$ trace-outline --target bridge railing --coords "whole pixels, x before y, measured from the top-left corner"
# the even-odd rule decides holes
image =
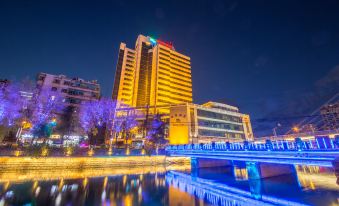
[[[177,151],[190,150],[188,151],[196,150],[194,151],[201,150],[226,151],[291,151],[314,150],[339,150],[339,138],[332,139],[328,137],[319,137],[312,140],[302,140],[299,138],[295,138],[294,141],[280,140],[274,141],[268,140],[264,143],[251,142],[247,141],[241,142],[216,142],[195,144],[177,145],[171,145],[166,148],[167,151]]]

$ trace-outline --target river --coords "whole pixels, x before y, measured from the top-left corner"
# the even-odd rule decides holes
[[[161,166],[155,166],[109,169],[89,169],[78,171],[63,170],[63,172],[43,169],[31,171],[20,170],[0,171],[0,205],[44,205],[99,205],[122,206],[143,205],[147,206],[168,205],[172,206],[215,205],[327,205],[339,205],[339,187],[336,182],[336,177],[331,169],[319,167],[298,166],[295,174],[280,176],[263,180],[248,180],[246,169],[229,167],[209,168],[200,169],[192,174],[189,165],[172,165],[167,167]]]

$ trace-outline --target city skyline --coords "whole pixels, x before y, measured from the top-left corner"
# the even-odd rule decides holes
[[[156,205],[177,206],[274,205],[313,206],[339,205],[339,0],[168,0],[164,1],[110,0],[0,0],[0,205],[123,205],[127,206]]]
[[[57,3],[47,3],[39,4],[22,2],[21,7],[8,2],[2,2],[1,18],[4,32],[1,33],[1,47],[0,52],[4,59],[0,64],[2,78],[19,79],[26,76],[34,77],[39,72],[77,76],[87,79],[97,79],[102,86],[103,96],[111,96],[113,80],[118,51],[118,45],[121,41],[130,43],[134,41],[139,33],[174,42],[178,50],[191,57],[193,86],[193,98],[195,103],[201,103],[211,100],[219,101],[239,106],[245,112],[251,114],[254,125],[260,118],[269,121],[268,126],[260,122],[256,129],[271,131],[275,117],[308,114],[327,100],[338,90],[338,41],[339,29],[336,22],[338,3],[334,1],[319,2],[315,1],[305,4],[301,1],[290,1],[245,3],[241,1],[214,1],[209,4],[201,0],[195,5],[185,1],[178,9],[173,2],[143,5],[137,2],[128,4],[121,2],[110,3],[105,2],[89,13],[93,5],[87,1],[70,3],[61,1]],[[142,10],[148,11],[140,19],[136,18]],[[136,15],[123,14],[126,9]],[[310,105],[306,100],[314,99]]]

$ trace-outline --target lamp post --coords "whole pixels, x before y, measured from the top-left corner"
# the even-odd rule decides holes
[[[274,137],[277,137],[277,134],[276,129],[282,126],[281,125],[280,123],[277,123],[276,127],[275,127],[271,130],[273,130],[273,133]]]

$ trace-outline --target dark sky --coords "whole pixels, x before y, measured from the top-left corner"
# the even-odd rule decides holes
[[[176,50],[191,57],[192,65],[194,102],[201,103],[210,100],[221,101],[239,106],[242,111],[250,114],[257,133],[270,130],[279,117],[291,117],[309,113],[319,106],[339,90],[339,0],[333,0],[253,0],[243,1],[239,0],[177,1],[114,1],[102,0],[98,1],[44,0],[39,1],[29,0],[0,0],[0,77],[18,80],[27,76],[34,78],[39,71],[56,74],[65,74],[69,76],[78,76],[85,79],[97,79],[102,86],[102,95],[110,96],[112,88],[119,44],[123,40],[129,47],[133,47],[138,34],[148,35],[174,43]],[[291,123],[285,123],[288,128]]]

